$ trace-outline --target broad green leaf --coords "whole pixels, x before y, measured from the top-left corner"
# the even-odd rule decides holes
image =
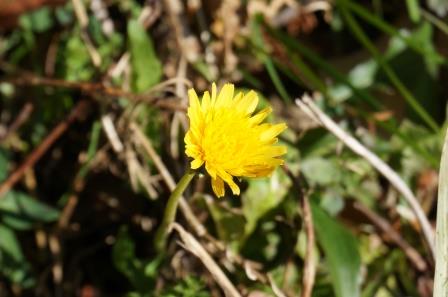
[[[0,274],[8,278],[9,280],[26,288],[31,286],[34,284],[34,280],[30,274],[30,267],[22,252],[22,250],[15,234],[11,229],[5,226],[0,224]]]
[[[341,169],[337,165],[334,160],[319,158],[311,158],[305,159],[302,163],[302,171],[311,184],[312,183],[322,185],[327,185],[338,182],[341,177]]]
[[[356,297],[360,296],[360,274],[361,262],[357,242],[354,236],[337,221],[324,212],[320,207],[312,203],[312,212],[317,238],[323,250],[328,263],[335,293],[337,297]]]
[[[216,201],[207,199],[207,205],[216,227],[216,230],[220,239],[226,242],[230,242],[236,240],[242,239],[244,235],[244,230],[242,227],[245,223],[245,218],[240,214],[236,214],[224,209],[217,204]]]
[[[5,224],[16,229],[24,230],[32,228],[34,223],[39,222],[51,222],[57,220],[59,216],[59,211],[31,197],[24,193],[12,191],[9,191],[0,201],[0,218]]]
[[[20,245],[14,233],[14,231],[7,227],[1,224],[0,225],[0,250],[5,253],[8,253],[11,258],[16,261],[23,261],[24,259]]]
[[[249,189],[242,195],[243,213],[247,222],[245,228],[245,235],[248,236],[253,232],[259,219],[272,209],[279,205],[283,200],[288,190],[290,181],[281,170],[276,170],[269,179],[257,179],[249,180]]]
[[[136,20],[129,21],[127,30],[128,34],[131,57],[132,73],[132,85],[135,92],[143,92],[159,82],[162,76],[162,67],[161,63],[156,55],[152,41],[142,25]]]

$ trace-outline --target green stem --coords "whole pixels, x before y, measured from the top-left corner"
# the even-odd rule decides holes
[[[195,175],[195,172],[188,170],[178,183],[173,191],[170,196],[165,209],[163,220],[156,233],[155,240],[155,247],[157,251],[161,252],[165,249],[169,226],[174,222],[177,210],[178,205],[183,193]]]

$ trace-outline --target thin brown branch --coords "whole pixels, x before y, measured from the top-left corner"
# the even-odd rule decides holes
[[[39,145],[33,150],[22,164],[0,185],[0,199],[5,196],[2,196],[11,189],[23,176],[28,169],[34,166],[37,161],[43,156],[59,137],[65,133],[70,125],[82,115],[83,115],[87,105],[87,101],[82,100],[78,102],[67,117],[55,127]]]
[[[33,104],[29,102],[23,106],[23,107],[18,115],[14,120],[13,123],[9,126],[4,134],[0,134],[0,143],[7,139],[9,135],[10,135],[16,131],[27,121],[33,110]]]
[[[306,250],[304,268],[302,283],[303,287],[302,290],[301,297],[311,297],[314,284],[315,280],[316,268],[314,260],[315,236],[312,216],[309,199],[308,195],[304,194],[302,197],[302,202],[303,218],[307,240],[306,246]]]
[[[292,181],[299,194],[299,198],[301,203],[302,211],[303,222],[305,227],[305,232],[307,240],[306,247],[304,262],[304,268],[302,280],[302,286],[301,297],[311,297],[316,275],[316,266],[314,260],[315,238],[314,226],[310,204],[308,195],[303,191],[303,186],[298,177],[293,174],[285,164],[282,168],[285,171]]]
[[[161,100],[153,94],[138,94],[127,92],[117,88],[108,87],[99,83],[77,82],[73,82],[57,79],[41,77],[29,74],[17,78],[0,80],[0,83],[10,83],[17,86],[41,86],[61,88],[76,90],[92,96],[97,95],[107,96],[115,98],[120,97],[124,97],[130,100],[145,102],[164,109],[173,110],[186,111],[185,107],[180,105],[177,100]]]
[[[28,71],[20,69],[4,61],[0,60],[0,68],[8,73],[15,74],[16,77],[0,79],[0,83],[9,83],[18,86],[27,86],[61,88],[77,91],[81,92],[92,97],[98,96],[105,97],[105,99],[122,97],[135,102],[143,102],[162,109],[185,112],[186,108],[180,99],[173,97],[172,99],[162,98],[157,93],[165,90],[168,85],[174,84],[178,85],[181,84],[190,87],[191,83],[188,79],[180,77],[166,80],[152,87],[148,92],[139,94],[126,91],[119,88],[110,87],[102,83],[78,82],[69,81],[55,78],[44,77],[38,76]]]
[[[172,192],[175,189],[176,185],[174,179],[165,165],[158,154],[157,154],[148,138],[146,137],[137,124],[131,122],[130,128],[137,142],[137,144],[142,146],[147,154],[153,161],[155,166],[161,175],[165,183]],[[187,220],[187,221],[199,236],[203,236],[206,232],[204,227],[194,214],[183,196],[179,203],[180,210]]]

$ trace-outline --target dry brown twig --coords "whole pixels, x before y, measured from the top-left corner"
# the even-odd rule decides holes
[[[306,194],[302,194],[302,200],[303,219],[305,227],[305,231],[307,239],[305,260],[303,276],[302,283],[303,288],[302,289],[301,297],[311,297],[314,284],[315,280],[316,270],[316,266],[314,260],[315,236],[312,216],[309,199]]]
[[[136,153],[129,143],[125,148],[125,157],[129,176],[131,185],[134,191],[137,191],[138,185],[142,185],[148,195],[149,195],[150,199],[156,199],[158,196],[155,186],[156,186],[155,179],[151,176],[149,168],[140,162],[137,157]]]
[[[28,169],[34,166],[37,161],[43,156],[59,137],[65,133],[70,125],[81,116],[83,115],[88,101],[83,101],[78,102],[67,117],[54,128],[46,137],[28,156],[25,160],[0,186],[0,199],[4,197],[4,194],[8,192],[23,176]]]
[[[175,83],[178,79],[178,78],[165,81],[153,87],[149,93],[138,94],[125,91],[121,89],[106,86],[100,83],[74,82],[58,79],[37,76],[31,73],[24,71],[18,71],[21,77],[6,79],[0,79],[0,83],[10,83],[17,86],[38,86],[62,88],[79,91],[94,98],[97,96],[114,98],[123,97],[135,102],[143,102],[162,109],[178,111],[185,111],[186,107],[178,103],[178,100],[161,99],[155,94],[159,91],[162,91],[167,85]],[[190,81],[185,79],[181,81],[187,86],[192,85]],[[0,61],[0,68],[4,68],[5,63]]]
[[[186,130],[188,124],[186,118],[185,112],[175,111],[171,124],[170,131],[170,151],[174,159],[179,159],[179,143],[178,143],[180,128],[181,123]],[[176,84],[176,93],[177,97],[181,98],[182,103],[186,105],[187,103],[187,92],[185,84],[181,84],[181,79],[185,79],[187,70],[188,62],[183,55],[180,58],[177,74],[177,78],[180,80]]]
[[[227,297],[241,297],[240,293],[236,289],[219,266],[205,249],[192,234],[186,231],[183,227],[176,223],[174,223],[169,227],[177,231],[181,239],[183,247],[197,257],[204,265],[222,289]]]
[[[83,1],[79,0],[72,0],[72,2],[76,17],[81,28],[81,37],[86,47],[93,64],[97,68],[101,66],[102,61],[101,56],[95,47],[90,37],[87,32],[88,21],[89,22],[86,10]]]
[[[359,202],[355,202],[353,205],[355,209],[356,209],[366,216],[387,238],[401,248],[405,254],[409,259],[416,269],[422,272],[427,269],[427,265],[424,259],[420,255],[397,231],[391,226],[389,222]]]
[[[124,147],[123,143],[120,138],[113,122],[111,114],[107,113],[108,114],[103,114],[101,117],[101,121],[103,129],[113,149],[117,154],[121,153],[124,149]]]
[[[282,166],[283,169],[292,181],[299,194],[299,198],[301,203],[302,211],[302,215],[303,221],[305,228],[305,232],[307,240],[306,247],[306,254],[304,260],[304,268],[302,280],[302,286],[301,297],[311,297],[314,284],[315,280],[316,270],[316,265],[314,261],[315,237],[314,227],[311,209],[308,195],[303,191],[303,187],[298,177],[293,174],[286,165]]]
[[[368,149],[352,136],[344,130],[321,110],[319,108],[308,95],[304,95],[301,99],[296,99],[296,105],[311,118],[321,125],[334,135],[355,153],[362,157],[387,179],[391,184],[404,198],[410,206],[420,225],[425,239],[433,258],[435,257],[434,238],[434,231],[429,221],[421,207],[416,197],[407,185],[395,171],[375,154]]]

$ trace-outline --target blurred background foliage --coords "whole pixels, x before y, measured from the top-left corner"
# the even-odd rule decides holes
[[[243,296],[304,296],[302,281],[306,261],[316,267],[312,296],[361,297],[432,296],[434,262],[413,212],[391,184],[366,161],[345,147],[336,137],[309,119],[294,103],[295,98],[310,92],[324,112],[392,167],[413,190],[430,222],[435,223],[437,176],[443,136],[447,126],[448,4],[441,0],[361,0],[212,0],[146,0],[46,0],[0,1],[0,296],[177,296],[192,297],[225,296],[202,262],[186,250],[174,234],[165,255],[154,252],[153,238],[170,191],[167,174],[178,180],[189,164],[183,153],[183,136],[188,124],[185,114],[187,87],[194,87],[199,93],[210,88],[211,82],[232,82],[242,90],[254,89],[260,94],[262,106],[273,105],[276,114],[269,121],[285,121],[289,127],[280,140],[288,147],[287,168],[301,179],[299,190],[285,170],[278,169],[269,179],[241,180],[242,197],[214,198],[205,175],[197,179],[184,195],[207,235],[195,234],[188,220],[179,213],[178,221],[201,242]],[[309,252],[302,204],[303,195],[310,200],[316,244]],[[143,139],[129,129],[130,122],[136,124],[147,135]]]

